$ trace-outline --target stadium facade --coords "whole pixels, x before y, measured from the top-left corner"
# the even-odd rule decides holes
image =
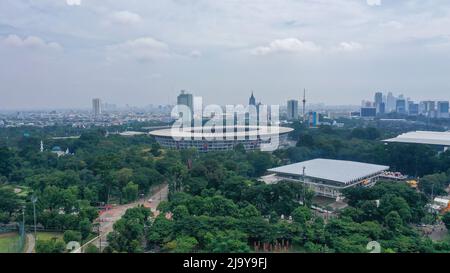
[[[200,152],[223,151],[233,150],[237,146],[241,144],[245,150],[263,150],[264,146],[268,146],[275,143],[279,146],[284,145],[287,141],[288,134],[294,130],[292,128],[273,126],[226,126],[222,127],[193,127],[186,129],[166,129],[153,131],[149,133],[162,147],[170,149],[196,149]]]

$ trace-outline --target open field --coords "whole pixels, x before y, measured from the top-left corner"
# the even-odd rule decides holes
[[[19,236],[17,233],[6,233],[4,234],[0,234],[0,253],[4,253],[15,252],[11,249],[14,244],[18,242]]]
[[[62,233],[52,232],[37,232],[37,241],[48,241],[54,239],[58,240],[63,241],[63,235]]]

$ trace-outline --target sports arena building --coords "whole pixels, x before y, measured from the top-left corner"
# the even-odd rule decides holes
[[[193,127],[185,129],[165,129],[153,131],[148,134],[155,137],[156,141],[163,147],[171,149],[187,149],[194,148],[201,152],[218,151],[225,151],[232,150],[241,143],[246,150],[255,150],[264,149],[264,146],[274,144],[278,146],[284,145],[287,141],[288,134],[294,130],[292,128],[268,126],[225,126],[223,127]]]
[[[337,200],[342,199],[342,190],[352,187],[358,187],[362,186],[367,187],[373,186],[390,167],[386,166],[349,161],[323,159],[316,159],[270,169],[267,171],[271,174],[261,179],[267,183],[277,183],[283,181],[292,181],[301,183],[307,186],[320,196],[336,199]]]

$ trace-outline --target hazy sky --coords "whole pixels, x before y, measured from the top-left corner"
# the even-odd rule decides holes
[[[252,89],[257,99],[269,104],[284,103],[289,98],[298,97],[302,88],[307,88],[309,101],[330,104],[359,104],[362,99],[372,99],[374,91],[390,91],[416,99],[450,99],[450,0],[243,0],[0,0],[0,109],[90,107],[92,97],[99,97],[110,103],[144,106],[150,104],[173,103],[180,89],[185,89],[202,96],[207,103],[245,103]]]

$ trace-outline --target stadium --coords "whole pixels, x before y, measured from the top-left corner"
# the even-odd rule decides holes
[[[227,151],[232,150],[238,145],[242,144],[245,150],[263,150],[265,145],[278,144],[277,147],[281,146],[286,144],[288,134],[293,131],[293,128],[269,126],[225,126],[223,127],[192,127],[184,129],[165,129],[153,131],[149,133],[162,147],[170,149],[189,149],[194,148],[201,152],[220,151]]]

